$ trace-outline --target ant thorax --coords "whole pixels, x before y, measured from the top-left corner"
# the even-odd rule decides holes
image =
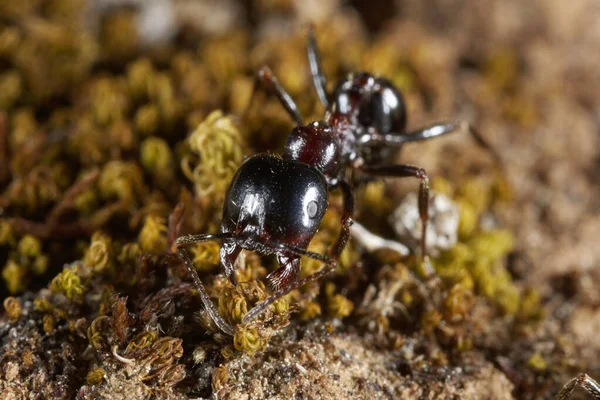
[[[303,162],[317,168],[325,177],[330,185],[339,179],[341,164],[341,153],[340,142],[332,125],[327,122],[320,121],[320,122],[315,121],[305,126],[301,126],[294,128],[288,137],[283,157],[284,160],[291,160]]]

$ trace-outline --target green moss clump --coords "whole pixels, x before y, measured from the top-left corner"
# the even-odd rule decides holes
[[[437,272],[447,285],[451,286],[459,284],[466,289],[471,289],[495,303],[507,314],[516,315],[521,307],[522,296],[505,267],[503,261],[514,248],[514,239],[511,232],[501,229],[496,229],[485,231],[480,228],[479,222],[483,215],[500,196],[494,185],[486,184],[481,180],[473,179],[454,190],[445,180],[435,180],[433,186],[454,194],[460,209],[459,232],[459,241],[452,249],[442,252],[440,256],[432,261]]]
[[[20,292],[25,288],[27,284],[26,275],[26,268],[18,264],[13,260],[8,260],[2,271],[2,276],[4,280],[9,292],[13,294]]]
[[[92,268],[95,272],[100,273],[107,271],[113,267],[113,246],[111,238],[105,234],[97,232],[92,235],[91,243],[84,256],[83,262]]]
[[[220,111],[214,111],[195,129],[185,142],[190,155],[183,158],[182,168],[187,177],[195,184],[196,193],[202,196],[211,195],[215,197],[215,201],[221,203],[232,178],[242,160],[244,152],[244,147],[241,135],[230,116],[226,116]]]
[[[19,300],[13,297],[8,297],[4,299],[3,304],[5,310],[10,322],[16,322],[21,316],[22,312],[22,308]]]
[[[250,355],[264,351],[268,342],[268,338],[261,334],[256,326],[252,325],[237,325],[234,334],[233,342],[235,347],[238,351],[242,351]]]
[[[62,293],[70,300],[77,303],[83,303],[83,296],[88,290],[85,283],[85,279],[78,275],[78,272],[82,271],[78,264],[72,267],[65,267],[62,272],[53,279],[50,285],[51,290],[55,293]]]
[[[192,258],[194,265],[198,271],[209,272],[213,272],[219,267],[220,259],[220,245],[215,242],[201,242],[191,247]]]
[[[354,306],[352,302],[344,296],[340,294],[335,294],[335,285],[331,282],[326,284],[325,288],[325,292],[328,300],[328,308],[329,314],[333,317],[341,319],[350,316],[354,308]]]
[[[141,249],[147,252],[156,254],[166,251],[167,241],[166,235],[167,233],[167,228],[165,219],[157,216],[150,215],[145,218],[144,224],[139,234],[138,239]]]

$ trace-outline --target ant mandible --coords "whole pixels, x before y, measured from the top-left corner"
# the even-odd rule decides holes
[[[177,252],[193,279],[206,310],[214,322],[224,333],[232,335],[235,329],[221,317],[209,297],[185,249],[186,245],[211,240],[221,240],[220,261],[226,275],[233,285],[237,285],[234,269],[234,263],[242,249],[276,255],[280,267],[266,276],[267,287],[273,292],[268,298],[256,305],[243,318],[243,323],[249,323],[267,310],[268,306],[295,289],[320,279],[334,271],[341,253],[348,241],[354,208],[353,193],[355,182],[349,178],[351,173],[358,172],[377,177],[412,177],[420,180],[418,205],[422,227],[420,243],[422,260],[426,255],[426,232],[428,216],[429,180],[424,169],[412,165],[388,164],[393,148],[398,149],[405,143],[426,140],[466,128],[480,145],[497,157],[480,135],[466,123],[456,122],[438,124],[411,132],[406,132],[406,110],[403,97],[390,81],[364,72],[350,75],[339,83],[333,93],[328,93],[312,26],[307,37],[308,58],[313,82],[320,100],[326,108],[324,120],[305,125],[294,101],[283,88],[268,67],[262,67],[257,74],[250,104],[260,86],[275,94],[297,125],[288,137],[282,157],[265,154],[250,156],[240,167],[233,178],[224,202],[220,233],[182,236],[175,241]],[[339,187],[343,193],[344,209],[341,219],[341,232],[328,257],[308,251],[307,247],[317,231],[328,206],[328,191]],[[316,259],[325,265],[315,273],[299,280],[301,261],[303,256]]]

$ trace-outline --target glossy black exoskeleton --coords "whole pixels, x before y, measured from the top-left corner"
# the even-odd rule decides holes
[[[328,205],[328,186],[323,174],[317,169],[305,163],[294,161],[285,161],[275,156],[262,154],[251,157],[240,167],[233,179],[227,195],[227,201],[223,209],[221,233],[233,232],[234,238],[222,240],[221,256],[225,273],[232,282],[236,283],[233,264],[241,249],[255,250],[262,247],[262,253],[277,253],[279,264],[283,267],[266,277],[271,288],[279,288],[284,280],[297,280],[299,271],[300,255],[286,255],[274,244],[281,243],[291,244],[302,249],[307,248],[312,238],[317,232]]]
[[[222,240],[220,259],[226,275],[233,284],[237,284],[233,267],[235,260],[243,248],[265,254],[276,254],[280,267],[267,276],[267,285],[273,292],[266,300],[258,304],[244,316],[243,323],[250,322],[267,309],[270,304],[298,287],[321,278],[334,271],[338,259],[348,240],[353,212],[353,189],[355,182],[350,176],[358,172],[372,176],[411,177],[420,179],[419,198],[419,211],[422,223],[421,240],[421,256],[425,259],[426,251],[425,241],[428,215],[429,180],[423,168],[401,164],[390,164],[390,155],[405,143],[424,140],[453,132],[464,126],[480,145],[488,150],[499,161],[497,156],[478,133],[467,124],[459,122],[438,124],[411,132],[406,131],[406,109],[403,97],[389,80],[366,73],[352,74],[340,82],[332,93],[328,93],[312,31],[308,35],[308,55],[311,72],[317,93],[326,110],[323,120],[305,125],[294,102],[267,67],[260,68],[254,91],[261,85],[275,95],[298,125],[289,135],[282,158],[270,155],[256,155],[244,162],[234,177],[225,200],[220,234],[190,235],[176,239],[176,247],[194,281],[208,313],[223,332],[233,335],[233,327],[221,318],[205,291],[191,260],[185,250],[185,246],[196,242],[215,239]],[[327,191],[340,187],[344,196],[344,210],[341,221],[341,232],[329,256],[308,252],[307,247],[318,229],[328,204]],[[300,260],[303,255],[322,261],[324,265],[321,270],[300,280]]]

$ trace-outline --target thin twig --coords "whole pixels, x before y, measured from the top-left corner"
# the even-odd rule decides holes
[[[67,210],[73,206],[73,203],[77,197],[95,183],[100,173],[98,168],[94,168],[71,186],[65,193],[60,201],[50,211],[46,219],[46,224],[50,226],[56,225],[59,219],[64,213]]]
[[[19,236],[30,234],[42,239],[57,238],[64,238],[84,236],[88,236],[93,232],[93,228],[89,225],[78,222],[72,223],[59,224],[51,226],[46,223],[32,221],[24,218],[17,217],[2,219],[10,224],[14,232]]]

